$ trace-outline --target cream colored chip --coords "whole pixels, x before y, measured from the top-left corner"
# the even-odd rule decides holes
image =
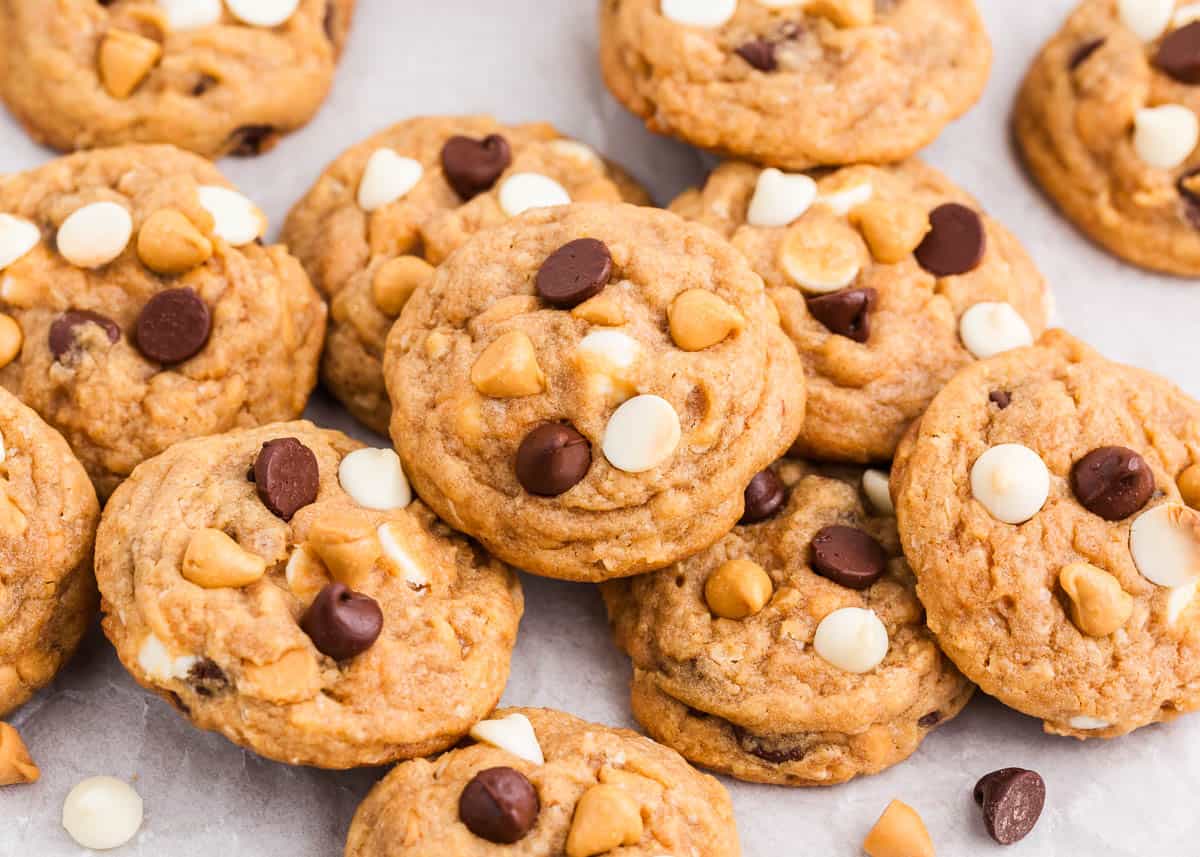
[[[1194,150],[1200,137],[1200,121],[1192,110],[1185,106],[1177,104],[1168,104],[1136,111],[1133,144],[1138,157],[1149,166],[1170,171],[1183,164]]]
[[[1143,41],[1149,42],[1154,40],[1163,33],[1171,19],[1175,6],[1175,0],[1118,0],[1118,10],[1121,22]]]
[[[207,185],[197,188],[198,203],[214,218],[213,235],[236,247],[248,244],[256,240],[265,232],[267,225],[265,215],[246,197],[240,193],[224,187]]]
[[[380,525],[377,531],[377,537],[382,548],[383,554],[388,561],[412,587],[419,588],[429,585],[431,577],[409,550],[395,521]]]
[[[1068,723],[1072,728],[1083,731],[1092,731],[1110,728],[1112,724],[1106,720],[1086,715],[1080,715],[1071,718]]]
[[[985,359],[1015,348],[1033,345],[1033,335],[1028,325],[1012,305],[1005,302],[981,302],[967,309],[960,321],[960,336],[966,349],[978,359]]]
[[[532,209],[565,205],[571,202],[571,196],[559,183],[548,177],[537,173],[517,173],[508,177],[500,186],[498,198],[501,209],[510,217],[514,217]]]
[[[222,0],[158,0],[158,5],[164,8],[168,23],[173,30],[182,30],[195,29],[215,25],[222,19]]]
[[[1171,588],[1186,586],[1200,579],[1200,513],[1181,504],[1165,502],[1142,513],[1134,521],[1130,530],[1130,549],[1135,564],[1142,576],[1156,585]]]
[[[813,293],[829,293],[845,288],[854,282],[867,258],[866,246],[859,232],[843,220],[818,209],[790,227],[779,249],[779,263],[791,281],[806,291]]]
[[[423,168],[420,162],[400,155],[391,148],[380,148],[373,152],[368,160],[358,188],[357,199],[359,207],[368,212],[373,212],[404,197],[418,184],[423,175]]]
[[[1045,463],[1037,453],[1023,445],[1009,443],[991,447],[978,458],[971,470],[971,487],[974,498],[980,502],[995,519],[1010,524],[1021,524],[1035,516],[1042,508],[1049,496],[1050,476]]]
[[[895,510],[890,491],[890,477],[888,473],[878,470],[871,469],[864,472],[862,478],[863,493],[875,511],[882,515],[895,516]]]
[[[1169,593],[1166,603],[1166,617],[1168,625],[1174,626],[1185,612],[1191,605],[1195,599],[1198,587],[1198,583],[1195,582],[1172,589]]]
[[[79,846],[95,850],[107,850],[116,848],[129,842],[141,828],[143,817],[143,801],[136,791],[126,782],[111,777],[101,776],[84,780],[71,789],[64,802],[62,812],[62,825]]]
[[[41,233],[37,226],[30,221],[8,214],[0,214],[0,270],[3,270],[26,255],[40,242]]]
[[[470,736],[477,741],[501,749],[536,765],[545,764],[544,756],[532,724],[524,714],[514,713],[500,719],[486,720],[478,722],[470,731]]]
[[[105,201],[87,205],[73,212],[62,224],[57,232],[56,245],[59,253],[72,264],[82,268],[97,268],[107,264],[120,256],[129,242],[133,232],[132,218],[124,207],[114,202]]]
[[[683,25],[707,28],[719,28],[732,18],[737,9],[738,0],[661,0],[661,12],[667,18]]]
[[[293,550],[285,567],[285,579],[290,590],[305,603],[310,603],[330,581],[327,571],[316,555],[303,544]]]
[[[225,0],[231,13],[241,21],[252,26],[267,28],[274,28],[287,22],[294,14],[299,6],[300,0]]]
[[[606,458],[616,468],[629,473],[639,473],[653,469],[668,460],[674,453],[681,438],[681,429],[678,414],[669,402],[655,395],[639,395],[623,403],[610,418],[605,431],[602,446]]]
[[[811,177],[803,174],[787,174],[777,169],[769,168],[760,173],[747,215],[749,225],[757,227],[784,227],[795,221],[809,209],[817,197],[817,185]]]
[[[835,214],[841,216],[846,216],[859,207],[866,204],[872,199],[874,192],[873,186],[868,182],[863,182],[838,191],[820,194],[817,201],[826,206]]]
[[[1176,28],[1181,28],[1190,23],[1200,20],[1200,3],[1190,3],[1182,6],[1177,9],[1174,14],[1171,21],[1172,25]]]
[[[164,643],[155,635],[151,633],[146,637],[138,651],[138,664],[142,672],[152,680],[163,683],[176,679],[185,678],[198,659],[192,655],[173,656]]]
[[[355,502],[364,508],[384,511],[407,507],[412,499],[411,488],[402,468],[400,460],[393,450],[365,448],[354,451],[344,457],[339,467],[339,484]]]
[[[813,641],[813,646],[818,655],[835,667],[853,673],[862,674],[875,669],[886,657],[890,644],[886,628],[873,610],[862,608],[843,608],[834,611],[825,617],[818,626]]]

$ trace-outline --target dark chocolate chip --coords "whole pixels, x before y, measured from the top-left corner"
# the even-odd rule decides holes
[[[1106,40],[1103,38],[1098,38],[1084,43],[1079,46],[1072,55],[1069,61],[1068,66],[1070,70],[1076,69],[1094,54],[1098,49],[1102,47]]]
[[[609,282],[612,274],[612,257],[606,245],[598,240],[584,237],[565,244],[549,256],[542,265],[536,277],[535,286],[540,297],[552,306],[561,309],[570,309],[600,293]]]
[[[773,470],[767,469],[755,475],[744,491],[744,512],[740,521],[742,525],[758,523],[773,517],[780,511],[787,499],[787,488]]]
[[[464,789],[459,800],[459,817],[463,824],[476,836],[496,844],[513,844],[524,838],[535,827],[540,811],[540,799],[534,787],[522,773],[510,767],[496,767],[480,771]]]
[[[289,521],[298,510],[314,502],[317,496],[320,476],[317,460],[312,451],[295,438],[285,437],[266,442],[256,458],[254,465],[254,481],[259,497],[271,512],[285,521]]]
[[[229,145],[229,154],[238,157],[249,157],[256,156],[270,150],[278,142],[279,136],[274,127],[267,125],[251,125],[238,128],[231,137]]]
[[[801,761],[808,755],[810,748],[803,744],[787,746],[768,746],[764,739],[735,724],[730,724],[735,738],[739,746],[743,751],[760,759],[770,764],[778,765]]]
[[[843,336],[857,342],[864,343],[870,338],[870,312],[877,298],[877,291],[872,288],[847,288],[832,293],[807,298],[806,303],[809,313],[834,334]]]
[[[835,525],[822,528],[813,539],[811,560],[813,569],[816,573],[850,589],[861,590],[867,589],[886,572],[887,556],[879,542],[864,531],[848,526]]]
[[[1177,180],[1176,187],[1183,201],[1185,216],[1193,228],[1200,229],[1200,168],[1196,168],[1185,173]]]
[[[973,270],[981,263],[986,247],[986,233],[981,216],[969,207],[956,203],[946,203],[930,212],[930,230],[915,251],[916,259],[924,269],[938,277],[943,277],[963,274]]]
[[[1121,521],[1142,509],[1152,496],[1155,486],[1154,476],[1145,460],[1137,452],[1117,445],[1095,449],[1076,462],[1071,471],[1071,487],[1079,502],[1091,512],[1108,521]]]
[[[1035,772],[1018,768],[1005,768],[986,775],[974,787],[974,800],[982,807],[985,825],[990,836],[1000,845],[1009,845],[1018,842],[1031,832],[1041,815],[1045,802],[1046,790],[1043,778]]]
[[[464,202],[492,188],[496,181],[512,161],[511,149],[506,139],[498,134],[492,134],[482,140],[461,136],[454,136],[444,145],[441,155],[443,170],[448,182]]]
[[[939,724],[942,720],[943,716],[940,711],[933,711],[921,717],[918,721],[918,726],[926,729],[931,728]]]
[[[336,45],[338,41],[337,34],[337,28],[338,22],[336,5],[334,0],[327,0],[325,13],[323,21],[323,27],[328,40]]]
[[[776,50],[774,43],[760,38],[745,43],[736,49],[735,53],[753,67],[764,72],[771,72],[777,69]]]
[[[531,431],[521,443],[516,456],[515,471],[519,482],[530,494],[549,497],[561,495],[582,480],[590,469],[592,457],[591,447],[586,437],[570,426],[562,423],[544,423]]]
[[[198,661],[189,669],[187,680],[199,696],[210,697],[228,688],[229,682],[226,674],[213,660],[205,658]]]
[[[1011,403],[1012,398],[1009,392],[1001,390],[994,390],[989,395],[989,400],[1001,410],[1006,409]]]
[[[207,74],[200,74],[192,88],[191,93],[194,97],[198,97],[202,96],[213,88],[218,84],[217,78]]]
[[[383,624],[383,614],[377,602],[368,596],[351,590],[343,584],[332,583],[324,587],[300,620],[300,626],[320,652],[336,660],[346,660],[367,651],[379,637]]]
[[[1171,77],[1185,84],[1200,84],[1200,21],[1195,21],[1168,34],[1161,43],[1154,60],[1155,65]]]
[[[210,310],[192,288],[175,288],[158,293],[146,303],[136,320],[134,342],[145,357],[163,364],[175,364],[185,361],[200,352],[208,342],[212,324]]]
[[[58,317],[51,325],[49,331],[49,347],[55,359],[60,361],[77,346],[77,335],[81,327],[88,324],[98,325],[106,334],[110,343],[116,343],[120,337],[120,327],[112,320],[98,313],[86,310],[69,310]]]

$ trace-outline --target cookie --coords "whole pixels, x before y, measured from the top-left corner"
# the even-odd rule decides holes
[[[804,416],[804,383],[797,356],[775,321],[760,279],[736,250],[711,231],[660,210],[617,204],[588,203],[534,211],[473,238],[440,267],[428,287],[417,290],[389,335],[384,372],[393,405],[391,434],[416,489],[438,514],[510,563],[539,575],[593,582],[659,568],[706,547],[727,532],[743,513],[743,489],[753,476],[792,443]]]
[[[634,661],[633,713],[652,737],[679,751],[692,762],[744,780],[794,786],[830,785],[878,772],[909,757],[932,730],[959,714],[974,689],[941,653],[927,628],[886,497],[875,494],[874,471],[820,466],[785,458],[755,478],[746,492],[746,514],[739,526],[707,550],[654,574],[606,584],[603,590],[616,640]]]
[[[524,600],[514,573],[441,523],[412,495],[394,452],[369,449],[341,434],[294,421],[182,442],[139,467],[108,501],[97,538],[96,573],[103,600],[104,630],[136,681],[167,699],[195,724],[276,761],[340,769],[422,756],[448,748],[496,704],[503,690]]]
[[[435,267],[475,232],[502,223],[525,207],[573,200],[648,203],[649,199],[633,180],[584,145],[562,137],[552,126],[542,123],[506,126],[487,116],[417,118],[402,122],[349,149],[335,160],[288,217],[282,239],[301,260],[317,287],[331,300],[332,324],[321,370],[325,384],[361,422],[381,434],[386,434],[391,410],[382,375],[382,359],[387,332],[415,287],[428,281]]]
[[[1052,330],[1034,346],[1001,355],[963,370],[936,398],[898,454],[892,482],[903,546],[918,579],[918,593],[943,649],[969,679],[1011,707],[1044,721],[1046,731],[1080,738],[1113,737],[1200,707],[1200,618],[1195,597],[1200,566],[1200,405],[1168,382],[1147,372],[1112,363],[1061,331]]]
[[[259,240],[267,225],[262,213],[206,160],[170,146],[131,146],[72,155],[0,180],[0,382],[64,435],[104,497],[139,463],[180,440],[299,416],[314,385],[325,326],[326,309],[298,262],[281,246],[263,246]]]
[[[1200,14],[1194,4],[1164,0],[1084,0],[1039,54],[1021,87],[1015,111],[1016,139],[1030,173],[1067,217],[1094,240],[1122,259],[1146,268],[1183,276],[1200,277],[1200,119]]]
[[[649,128],[715,152],[791,170],[823,165],[891,162],[907,158],[935,139],[945,125],[966,111],[981,95],[990,70],[991,47],[973,0],[710,0],[603,0],[600,9],[601,68],[609,90],[631,111],[645,119]]]
[[[213,158],[229,154],[256,155],[272,148],[280,137],[306,124],[316,113],[331,87],[337,59],[344,46],[355,4],[354,0],[211,0],[68,0],[50,5],[39,0],[11,0],[0,22],[0,96],[31,135],[43,144],[66,151],[134,143],[170,143]]]
[[[0,390],[0,716],[10,713],[50,681],[74,651],[95,615],[98,600],[92,570],[92,549],[99,516],[97,497],[86,473],[60,435],[8,392]]]
[[[487,857],[501,852],[517,857],[554,854],[569,857],[595,857],[611,853],[627,857],[661,857],[665,852],[692,857],[737,857],[741,854],[730,798],[718,781],[691,768],[678,754],[632,732],[586,722],[565,713],[543,709],[512,709],[498,712],[471,732],[478,742],[456,749],[435,760],[416,760],[399,765],[372,790],[358,810],[350,829],[344,857]]]
[[[856,166],[813,177],[729,162],[717,168],[701,189],[686,192],[671,205],[673,211],[716,228],[744,253],[763,279],[805,367],[811,406],[796,451],[805,456],[842,462],[889,461],[904,430],[955,372],[977,358],[1032,341],[1046,325],[1049,293],[1039,272],[1015,238],[942,174],[916,159],[888,167]]]

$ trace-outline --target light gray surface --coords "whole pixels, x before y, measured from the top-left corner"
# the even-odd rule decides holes
[[[1200,777],[1200,716],[1103,744],[1044,737],[1037,723],[978,698],[961,718],[933,736],[913,759],[883,775],[831,790],[795,791],[731,784],[748,857],[852,857],[886,801],[898,795],[921,810],[943,857],[998,853],[1044,857],[1180,857],[1197,854],[1200,831],[1195,805]],[[318,120],[263,159],[224,162],[226,172],[267,209],[276,229],[290,205],[339,150],[389,122],[421,113],[493,111],[508,119],[550,119],[623,162],[665,202],[702,174],[701,159],[681,145],[650,137],[606,96],[596,70],[592,0],[440,0],[430,3],[360,0],[361,11],[335,93]],[[58,826],[61,803],[70,786],[85,777],[104,773],[132,780],[147,804],[144,830],[117,857],[332,857],[338,855],[353,809],[380,772],[337,774],[271,764],[191,727],[160,701],[141,692],[124,673],[101,635],[94,631],[78,658],[51,688],[13,716],[43,769],[43,780],[34,786],[0,790],[0,857],[72,857],[82,853]],[[1021,237],[1055,287],[1064,324],[1114,357],[1167,374],[1194,394],[1200,394],[1196,326],[1200,286],[1148,276],[1122,265],[1088,244],[1052,211],[1019,170],[1009,145],[1008,114],[1018,80],[1040,43],[1057,27],[1073,0],[981,0],[996,48],[996,68],[984,102],[943,136],[927,157],[974,193]],[[627,666],[610,645],[597,596],[591,588],[527,579],[528,606],[506,702],[559,707],[602,722],[628,725]],[[1002,852],[986,839],[969,793],[977,775],[1008,764],[1036,767],[1048,780],[1049,804],[1039,828],[1025,843]],[[50,157],[0,118],[0,172],[30,167]],[[326,404],[312,410],[320,421],[345,428],[349,423]]]

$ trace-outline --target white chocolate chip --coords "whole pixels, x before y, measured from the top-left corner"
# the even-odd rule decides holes
[[[408,157],[402,157],[391,148],[381,148],[374,151],[367,162],[358,188],[357,199],[359,207],[368,212],[372,212],[404,197],[416,186],[423,176],[423,168],[420,162]]]
[[[1172,626],[1176,624],[1186,609],[1191,605],[1195,598],[1198,584],[1194,582],[1189,584],[1172,589],[1168,596],[1166,604],[1166,616],[1168,625]]]
[[[251,243],[262,235],[266,228],[266,218],[258,208],[243,194],[221,186],[200,186],[197,190],[198,203],[212,216],[214,223],[213,234],[235,247]]]
[[[991,447],[978,458],[971,470],[971,484],[973,496],[998,520],[1011,524],[1020,524],[1030,519],[1041,510],[1049,496],[1050,476],[1046,465],[1037,453],[1023,445],[1009,443]]]
[[[1135,116],[1133,144],[1138,157],[1147,164],[1158,169],[1171,170],[1184,163],[1195,148],[1200,137],[1200,121],[1192,110],[1180,104],[1169,104],[1138,110]]]
[[[825,617],[818,626],[813,641],[813,646],[818,655],[834,666],[845,671],[859,674],[871,671],[883,661],[889,649],[889,637],[885,627],[873,610],[861,608],[843,608],[834,611]]]
[[[737,8],[738,0],[661,0],[661,13],[667,18],[683,25],[711,28],[720,27],[733,17]]]
[[[390,510],[407,507],[412,499],[411,490],[398,456],[393,450],[365,448],[350,453],[343,458],[338,471],[340,485],[354,501],[364,508],[376,510]]]
[[[1171,22],[1173,27],[1177,28],[1181,28],[1200,19],[1200,3],[1190,3],[1180,7],[1175,12]]]
[[[549,146],[559,155],[582,164],[603,168],[603,162],[599,155],[588,145],[574,140],[564,139],[550,141]]]
[[[2,434],[0,434],[0,465],[4,464],[7,459],[7,451],[5,442],[4,438]]]
[[[198,659],[192,656],[173,657],[163,642],[151,632],[143,642],[138,653],[138,665],[149,678],[159,683],[185,678]]]
[[[125,208],[113,202],[104,201],[87,205],[73,212],[62,224],[57,232],[56,243],[59,253],[74,265],[83,268],[97,268],[107,264],[120,256],[128,244],[133,232],[132,218]]]
[[[485,720],[478,723],[470,730],[470,736],[477,741],[499,748],[536,765],[544,764],[544,756],[532,724],[524,714],[514,713],[501,719]]]
[[[426,571],[407,550],[401,539],[396,537],[393,523],[385,523],[378,528],[377,535],[385,557],[396,567],[407,582],[415,587],[423,587],[429,584],[429,577]]]
[[[863,491],[872,507],[880,514],[891,516],[895,514],[894,505],[890,494],[889,479],[889,474],[879,470],[870,469],[864,472],[862,478],[862,485]]]
[[[678,415],[669,402],[655,395],[639,395],[623,403],[608,420],[602,445],[604,454],[613,466],[625,472],[638,473],[650,470],[664,462],[672,456],[681,438],[681,429]]]
[[[1200,579],[1200,514],[1179,503],[1165,503],[1145,511],[1134,520],[1130,530],[1130,550],[1137,569],[1147,580],[1159,586],[1174,588],[1186,586]]]
[[[510,217],[514,217],[532,209],[570,204],[571,199],[568,193],[559,183],[548,177],[535,173],[517,173],[508,177],[502,184],[499,190],[499,203],[502,210]]]
[[[1069,725],[1073,728],[1078,730],[1087,731],[1106,729],[1112,725],[1109,722],[1099,718],[1083,715],[1070,718]]]
[[[274,28],[288,21],[297,10],[300,0],[225,0],[232,14],[243,22],[252,26],[268,28]]]
[[[143,822],[143,801],[136,791],[127,783],[111,777],[100,776],[84,780],[71,789],[64,802],[62,812],[62,824],[70,836],[82,847],[95,850],[107,850],[117,848],[131,840],[137,833]]]
[[[0,214],[0,270],[5,269],[31,251],[40,242],[41,234],[36,225],[24,219],[7,214]]]
[[[753,227],[785,227],[800,217],[811,207],[817,196],[817,185],[813,179],[804,174],[787,174],[772,168],[761,171],[758,178],[755,192],[749,206],[747,221]]]
[[[221,21],[222,9],[221,0],[158,0],[158,5],[164,9],[168,23],[172,30],[189,30],[214,25]]]
[[[873,195],[873,187],[868,181],[845,189],[827,194],[821,194],[818,198],[818,202],[826,206],[839,216],[844,216],[848,214],[854,209],[869,202]]]
[[[615,370],[626,370],[633,366],[640,354],[641,348],[637,340],[620,331],[614,330],[596,330],[585,336],[578,345],[578,349],[597,364],[605,364]]]
[[[1016,348],[1032,345],[1033,337],[1029,326],[1016,310],[1007,302],[982,302],[969,307],[960,319],[960,336],[966,349],[978,359],[985,359]]]
[[[1122,23],[1144,41],[1152,41],[1162,34],[1171,18],[1176,0],[1118,0],[1118,11]]]

